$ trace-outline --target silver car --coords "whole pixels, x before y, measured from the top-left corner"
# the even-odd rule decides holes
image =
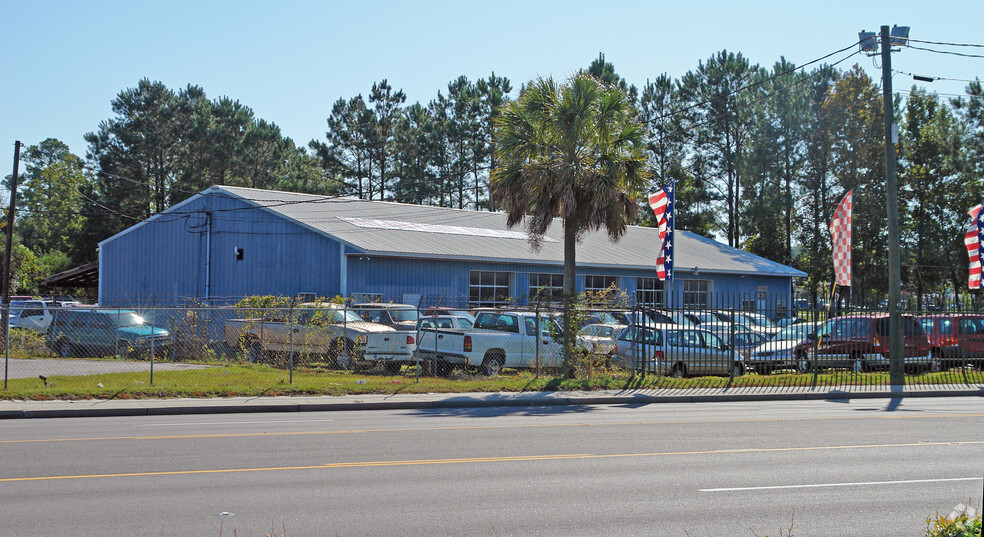
[[[760,374],[770,374],[773,370],[786,369],[797,369],[799,364],[796,354],[796,347],[807,340],[809,335],[816,329],[816,325],[805,323],[789,325],[753,351],[747,361],[747,366],[755,368]]]
[[[709,331],[672,324],[660,324],[653,326],[629,326],[620,333],[616,342],[616,351],[611,360],[612,365],[655,372],[677,378],[688,376],[709,375],[739,376],[745,373],[744,359],[717,336]]]

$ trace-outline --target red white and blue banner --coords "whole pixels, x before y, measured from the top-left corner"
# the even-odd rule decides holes
[[[660,281],[672,280],[673,264],[673,235],[674,227],[673,223],[674,213],[674,186],[675,182],[671,182],[668,186],[649,196],[649,202],[655,214],[661,243],[657,258],[657,276]]]
[[[969,289],[980,289],[981,285],[982,268],[981,259],[981,246],[984,241],[984,210],[982,210],[984,204],[980,204],[970,210],[969,213],[971,220],[965,233],[965,244],[968,252],[969,260],[969,268],[968,285]]]

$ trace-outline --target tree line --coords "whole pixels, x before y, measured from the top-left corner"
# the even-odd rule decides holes
[[[282,134],[277,124],[257,117],[249,107],[229,97],[211,99],[194,84],[177,91],[145,78],[112,99],[112,115],[86,136],[86,157],[75,156],[64,143],[51,138],[25,149],[16,223],[15,290],[35,292],[38,278],[96,259],[96,243],[214,184],[219,184],[483,210],[500,210],[489,198],[489,178],[495,162],[496,118],[513,93],[512,81],[494,73],[474,81],[460,75],[428,102],[407,104],[405,94],[383,78],[364,95],[338,98],[326,119],[326,136],[301,146]],[[676,182],[677,228],[717,238],[761,256],[799,268],[809,275],[803,285],[816,294],[831,277],[828,219],[845,191],[854,190],[854,292],[858,298],[879,296],[886,291],[887,255],[882,98],[878,85],[856,65],[843,69],[833,63],[802,69],[782,58],[766,68],[737,53],[724,50],[711,56],[677,79],[663,73],[637,87],[621,77],[601,53],[582,72],[624,92],[643,126],[650,192]],[[969,83],[964,96],[948,99],[914,87],[892,103],[899,126],[899,191],[905,288],[920,295],[965,288],[967,259],[962,240],[967,210],[981,200],[984,147],[984,92],[979,81]],[[639,193],[638,225],[653,225],[644,192]]]

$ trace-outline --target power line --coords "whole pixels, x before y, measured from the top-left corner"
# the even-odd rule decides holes
[[[984,45],[980,44],[955,43],[949,42],[941,42],[908,38],[908,42],[916,42],[928,44],[948,46],[965,47],[969,47],[984,48]]]
[[[969,54],[950,51],[944,51],[928,48],[909,45],[908,48],[918,50],[930,52],[940,54],[951,55],[963,57],[976,58],[984,58],[984,55]]]
[[[860,43],[858,40],[850,45],[808,62],[783,72],[775,74],[765,79],[749,84],[719,95],[715,95],[713,99],[718,99],[730,96],[742,91],[749,89],[794,72],[852,48]],[[705,99],[704,101],[698,102],[657,117],[650,120],[652,122],[662,120],[672,116],[680,114],[700,106],[710,103],[712,99]],[[849,56],[850,57],[861,52],[857,51]],[[840,63],[843,59],[833,64]]]
[[[918,75],[908,72],[893,69],[892,72],[897,74],[901,74],[911,76],[917,80],[928,82],[939,80],[944,81],[975,82],[979,82],[981,79],[970,79],[954,78],[938,76],[932,76]],[[921,76],[930,80],[921,80],[919,77]]]

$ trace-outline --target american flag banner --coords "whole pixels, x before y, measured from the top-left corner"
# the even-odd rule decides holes
[[[649,198],[649,202],[654,212],[658,226],[659,236],[661,243],[657,258],[657,276],[660,281],[672,280],[673,262],[673,253],[674,181],[670,185],[653,194]]]
[[[984,204],[980,204],[968,211],[971,219],[965,234],[965,244],[968,252],[969,260],[969,270],[968,285],[969,289],[979,289],[981,286],[982,266],[981,261],[981,245],[984,240],[984,211],[982,211]]]
[[[851,235],[853,200],[853,189],[844,196],[834,211],[829,227],[832,239],[832,252],[835,284],[841,286],[851,286]]]

